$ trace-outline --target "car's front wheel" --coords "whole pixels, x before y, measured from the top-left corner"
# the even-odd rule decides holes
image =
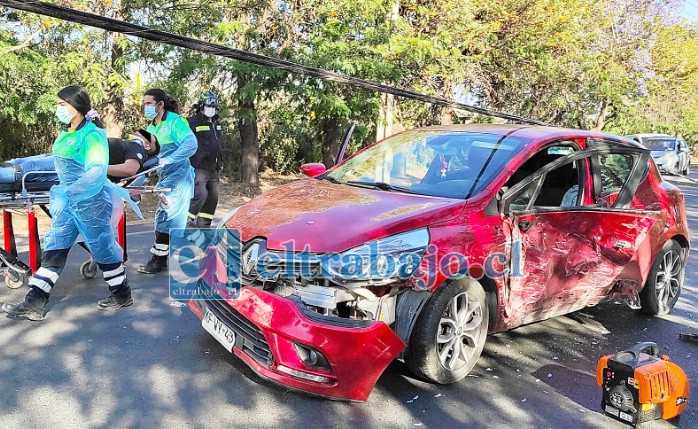
[[[685,268],[685,261],[683,261],[683,250],[679,244],[673,240],[669,240],[662,248],[654,261],[645,285],[640,294],[641,307],[641,311],[646,314],[653,315],[661,315],[669,313],[679,298],[684,278]]]
[[[687,176],[690,175],[690,164],[687,164],[685,169],[683,171],[683,175]]]
[[[405,358],[405,362],[410,370],[418,376],[427,380],[442,384],[453,383],[465,377],[473,368],[480,356],[486,340],[489,315],[486,294],[481,285],[475,280],[467,278],[458,281],[448,282],[437,289],[425,305],[416,323]]]

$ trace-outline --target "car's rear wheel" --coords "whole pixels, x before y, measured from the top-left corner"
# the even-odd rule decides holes
[[[646,314],[653,315],[661,315],[669,313],[679,298],[684,278],[685,268],[685,262],[683,259],[683,250],[679,244],[673,240],[669,240],[662,248],[652,265],[646,284],[640,294],[641,307],[641,311]]]
[[[416,323],[405,358],[405,362],[410,370],[418,376],[427,380],[442,384],[454,383],[470,373],[482,353],[487,335],[489,314],[485,291],[477,281],[468,278],[446,283],[438,288],[427,302]]]

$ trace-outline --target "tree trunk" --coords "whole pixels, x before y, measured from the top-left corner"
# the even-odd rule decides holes
[[[377,123],[376,136],[376,141],[381,140],[392,135],[393,133],[394,113],[395,99],[394,95],[383,93],[380,98],[379,115]],[[391,7],[387,15],[389,21],[394,24],[399,19],[400,5],[400,0],[392,0]]]
[[[442,107],[441,109],[441,113],[440,124],[443,125],[452,125],[453,123],[453,109],[449,107]]]
[[[381,140],[393,134],[393,121],[394,115],[393,111],[394,101],[394,96],[391,94],[382,94],[380,98],[379,115],[376,130],[376,141]]]
[[[244,73],[239,73],[237,77],[237,95],[239,109],[238,118],[238,125],[241,141],[241,147],[242,155],[241,166],[242,180],[252,186],[259,186],[259,144],[256,109],[254,97],[244,93],[243,89],[251,79],[251,75]]]
[[[437,110],[437,120],[439,124],[444,125],[453,125],[453,109],[449,107],[441,106],[434,106]],[[442,97],[448,100],[453,100],[455,91],[453,82],[449,79],[447,79],[443,82]]]
[[[602,131],[606,124],[606,121],[609,114],[610,102],[609,104],[608,100],[603,100],[593,128],[591,129],[594,131]]]
[[[323,120],[323,129],[322,134],[323,138],[322,143],[322,150],[323,162],[327,168],[328,168],[334,165],[339,149],[341,142],[342,135],[341,124],[341,119],[337,116],[332,116]]]
[[[124,124],[124,107],[123,95],[118,86],[113,85],[108,88],[107,93],[106,105],[101,119],[106,129],[107,137],[112,137],[121,138],[123,134]],[[110,36],[112,40],[111,47],[111,68],[113,73],[125,74],[124,54],[123,43],[126,37],[117,33],[112,33]],[[114,19],[121,20],[124,16],[123,3],[117,0],[112,4],[115,9]]]

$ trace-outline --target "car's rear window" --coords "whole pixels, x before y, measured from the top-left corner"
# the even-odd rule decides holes
[[[671,151],[675,150],[676,139],[661,139],[655,138],[653,139],[643,139],[642,143],[645,147],[651,151]]]

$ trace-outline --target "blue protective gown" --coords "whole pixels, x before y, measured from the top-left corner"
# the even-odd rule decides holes
[[[108,164],[108,143],[105,131],[90,122],[86,122],[80,129],[70,132],[64,131],[59,134],[52,147],[55,167],[59,178],[59,184],[52,187],[50,193],[50,212],[52,216],[51,226],[45,237],[45,250],[57,250],[71,248],[80,233],[83,236],[95,261],[100,264],[110,264],[122,262],[123,252],[117,242],[113,226],[114,219],[118,219],[124,199],[131,202],[128,191],[113,184],[108,180],[106,175]],[[139,208],[132,203],[135,212],[142,218]]]
[[[181,236],[183,231],[170,231],[185,228],[188,218],[188,210],[194,187],[194,170],[191,165],[189,159],[197,150],[197,139],[185,121],[178,114],[168,111],[158,125],[151,123],[146,130],[156,136],[161,148],[159,158],[169,161],[159,172],[160,179],[156,187],[172,189],[161,200],[156,213],[155,229],[157,232]]]

